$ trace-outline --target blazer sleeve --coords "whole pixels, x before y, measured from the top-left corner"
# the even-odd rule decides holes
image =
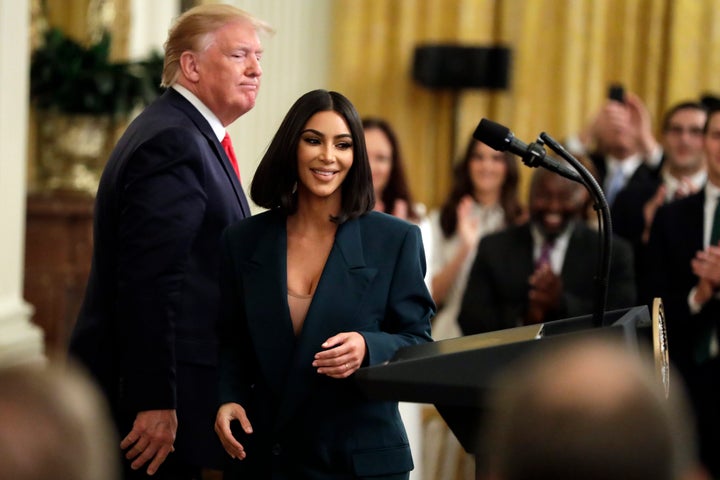
[[[379,332],[361,332],[367,344],[366,364],[373,365],[390,360],[397,350],[402,347],[432,341],[430,333],[430,321],[435,313],[435,306],[424,281],[426,266],[424,251],[419,227],[413,225],[408,230],[398,252],[389,289],[386,314]]]
[[[244,311],[241,301],[244,297],[241,276],[237,274],[235,263],[232,253],[234,244],[231,238],[230,229],[226,229],[222,236],[221,249],[220,281],[221,297],[219,329],[218,333],[219,341],[219,404],[231,402],[246,405],[251,383],[247,373],[254,370],[248,366],[255,365],[256,360],[254,356]]]
[[[202,227],[207,198],[203,188],[204,174],[202,163],[203,153],[197,143],[188,139],[187,131],[182,129],[167,129],[138,147],[131,155],[119,184],[119,213],[117,234],[119,249],[117,261],[117,300],[119,335],[125,345],[123,356],[120,360],[124,374],[123,387],[123,400],[127,406],[139,410],[176,408],[174,327],[184,288],[189,280],[186,275],[190,249],[198,231]]]

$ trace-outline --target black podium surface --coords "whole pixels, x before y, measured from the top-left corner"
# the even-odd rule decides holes
[[[605,313],[601,327],[594,326],[592,315],[583,316],[429,343],[400,349],[390,361],[384,364],[362,368],[356,372],[355,379],[368,398],[434,404],[448,425],[468,453],[476,453],[479,429],[484,409],[484,400],[497,374],[510,363],[522,356],[538,348],[551,348],[559,342],[571,341],[575,338],[606,335],[619,336],[625,340],[628,348],[637,349],[639,344],[638,328],[651,326],[650,315],[646,306],[639,306]]]

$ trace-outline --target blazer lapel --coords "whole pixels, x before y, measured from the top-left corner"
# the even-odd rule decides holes
[[[285,423],[304,400],[319,378],[312,364],[315,354],[322,350],[321,344],[330,337],[341,332],[353,331],[359,325],[356,317],[360,305],[372,281],[377,273],[377,269],[366,267],[361,236],[360,221],[356,219],[347,222],[339,227],[334,244],[326,263],[296,346],[277,420],[277,428]]]
[[[295,340],[287,302],[286,261],[287,239],[284,221],[285,216],[274,216],[270,227],[258,242],[258,247],[243,268],[243,283],[248,301],[245,306],[249,332],[254,344],[262,347],[255,350],[261,370],[271,388],[278,397],[282,394],[295,347]]]

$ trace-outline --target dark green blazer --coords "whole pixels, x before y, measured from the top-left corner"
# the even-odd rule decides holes
[[[424,282],[425,262],[420,232],[417,226],[382,213],[373,212],[340,225],[307,315],[301,334],[296,338],[292,329],[287,300],[287,236],[285,215],[270,211],[244,220],[227,229],[222,240],[225,256],[221,278],[223,290],[220,375],[220,402],[237,402],[245,407],[255,432],[248,436],[238,430],[237,437],[246,448],[247,459],[234,462],[237,478],[309,479],[406,478],[413,465],[406,433],[395,402],[372,401],[363,396],[352,378],[334,379],[318,374],[312,366],[313,358],[326,339],[340,332],[357,331],[365,338],[367,349],[365,366],[387,362],[400,347],[431,341],[430,321],[436,309]]]

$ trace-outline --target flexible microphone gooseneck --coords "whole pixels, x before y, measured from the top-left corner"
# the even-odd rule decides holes
[[[492,148],[499,151],[508,151],[522,158],[524,165],[535,168],[541,166],[576,182],[583,183],[581,177],[575,172],[561,165],[558,161],[548,157],[541,143],[533,142],[528,145],[516,138],[512,132],[506,127],[483,117],[473,135],[474,138],[486,144]]]
[[[524,164],[533,168],[541,166],[564,177],[582,184],[591,194],[598,217],[598,233],[601,239],[597,270],[594,278],[596,286],[595,293],[596,294],[593,317],[593,326],[602,327],[606,305],[612,247],[612,225],[608,203],[599,185],[587,168],[568,152],[560,144],[545,133],[541,133],[537,142],[526,144],[516,138],[512,132],[506,127],[490,120],[482,118],[472,137],[499,151],[508,151],[522,158]],[[554,151],[567,161],[576,171],[571,170],[561,164],[557,161],[548,157],[544,147],[545,142]]]

